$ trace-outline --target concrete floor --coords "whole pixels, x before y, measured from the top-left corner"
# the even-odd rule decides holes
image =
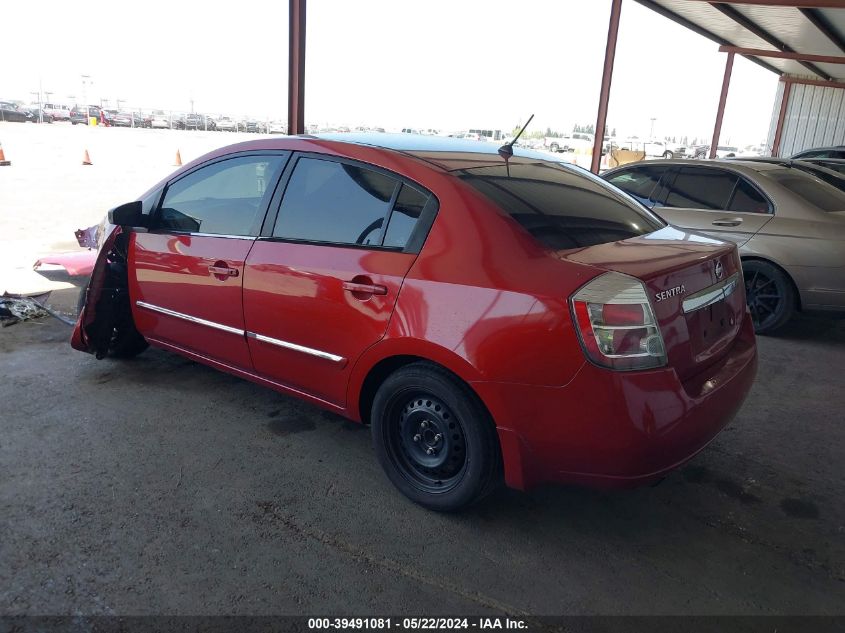
[[[68,347],[69,328],[53,319],[22,323],[0,330],[0,400],[0,614],[482,614],[845,614],[845,451],[842,413],[845,409],[845,321],[803,317],[778,338],[759,338],[760,370],[754,390],[736,420],[704,452],[657,487],[614,493],[549,487],[526,494],[504,490],[464,514],[444,517],[416,507],[395,492],[375,461],[367,430],[287,397],[158,350],[149,350],[133,361],[97,361]],[[53,303],[70,310],[75,292],[54,292]]]

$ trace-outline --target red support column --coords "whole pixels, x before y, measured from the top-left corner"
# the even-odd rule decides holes
[[[606,123],[610,91],[621,10],[621,0],[613,0],[611,8],[602,80],[594,143],[592,155],[591,171],[598,175],[604,134]]]
[[[301,134],[305,133],[304,116],[305,46],[306,30],[306,0],[289,0],[289,61],[288,94],[288,135]]]
[[[715,124],[713,137],[710,148],[709,158],[715,158],[718,146],[725,107],[728,94],[730,81],[735,52],[728,52],[725,70]]]
[[[772,156],[778,156],[780,150],[783,128],[789,100],[791,93],[792,81],[784,81],[784,87],[782,95],[782,100],[779,112],[772,148]]]

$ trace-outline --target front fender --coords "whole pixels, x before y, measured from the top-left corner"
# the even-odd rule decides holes
[[[102,294],[105,283],[109,261],[109,257],[119,236],[123,234],[123,230],[119,227],[108,225],[112,227],[111,231],[105,236],[92,271],[90,280],[87,287],[85,300],[78,316],[71,338],[71,345],[74,349],[88,353],[95,353],[92,328],[96,321],[98,304]]]

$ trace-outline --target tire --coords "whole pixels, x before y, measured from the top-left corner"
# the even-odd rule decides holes
[[[549,148],[551,152],[553,152],[557,153],[559,150],[559,145],[556,143],[552,143]]]
[[[755,331],[759,336],[773,333],[784,326],[794,314],[797,304],[796,292],[791,280],[782,270],[768,262],[757,260],[742,261],[746,296],[746,301],[750,310]]]
[[[419,362],[402,367],[388,377],[379,388],[374,398],[371,417],[373,442],[377,457],[390,480],[409,499],[429,509],[444,512],[458,511],[480,500],[497,487],[501,480],[501,456],[494,424],[486,410],[470,388],[442,367],[426,362]]]
[[[135,327],[130,313],[128,303],[120,308],[123,318],[118,318],[117,323],[114,328],[108,350],[108,356],[123,359],[131,358],[143,352],[148,347],[148,343]],[[80,314],[85,305],[90,281],[90,276],[80,291],[77,303],[77,315]]]
[[[664,152],[662,156],[665,159],[670,159],[674,158],[674,154],[672,151],[668,151],[668,150]]]

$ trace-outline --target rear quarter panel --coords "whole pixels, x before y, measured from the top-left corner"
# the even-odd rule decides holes
[[[440,209],[423,249],[405,279],[385,338],[366,352],[357,365],[350,384],[350,402],[357,402],[357,393],[369,369],[380,360],[395,355],[417,355],[442,364],[468,382],[492,381],[547,385],[565,385],[585,362],[569,313],[568,297],[579,287],[601,272],[589,266],[562,261],[543,249],[511,219],[500,212],[484,198],[452,176],[434,172],[420,182],[439,198]]]

